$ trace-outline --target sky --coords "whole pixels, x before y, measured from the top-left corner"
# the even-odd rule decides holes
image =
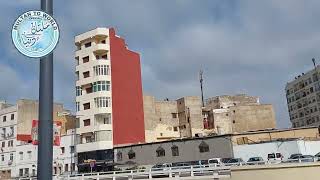
[[[275,110],[278,128],[290,127],[284,89],[287,82],[293,80],[295,76],[312,69],[313,65],[311,59],[315,58],[320,64],[320,57],[318,49],[320,45],[319,0],[302,1],[298,0],[244,0],[238,1],[228,0],[134,0],[54,0],[54,17],[59,24],[60,32],[60,40],[54,52],[54,101],[63,103],[67,109],[74,110],[75,94],[75,81],[74,36],[98,27],[114,27],[119,35],[125,39],[129,48],[139,53],[141,57],[143,88],[144,94],[152,95],[161,100],[165,98],[176,99],[185,96],[200,96],[200,88],[198,74],[201,68],[204,72],[204,94],[205,98],[222,95],[246,94],[260,97],[260,102],[273,105]],[[28,58],[19,53],[12,44],[11,35],[12,24],[19,15],[26,11],[40,9],[40,0],[11,0],[0,2],[0,98],[14,104],[19,98],[38,99],[39,60]]]

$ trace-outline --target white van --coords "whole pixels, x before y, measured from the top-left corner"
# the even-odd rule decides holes
[[[269,163],[280,163],[283,159],[283,155],[279,152],[275,152],[273,153],[269,153],[267,159]]]

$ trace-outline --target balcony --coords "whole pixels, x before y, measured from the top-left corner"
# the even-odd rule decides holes
[[[102,54],[100,55],[107,53],[110,49],[110,48],[109,44],[102,44],[101,43],[93,45],[92,50],[93,51],[95,55]]]

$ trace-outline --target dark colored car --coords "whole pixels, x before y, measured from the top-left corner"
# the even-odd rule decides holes
[[[291,154],[289,158],[290,159],[292,159],[297,156],[302,156],[302,154],[300,153],[294,153],[296,154]]]
[[[233,158],[231,159],[224,164],[227,166],[239,166],[245,164],[245,163],[242,158]]]
[[[299,161],[304,162],[314,162],[314,159],[315,157],[311,155],[297,155],[293,157],[288,161],[291,162],[301,162]]]
[[[253,157],[249,158],[249,160],[247,162],[248,165],[261,165],[265,164],[265,163],[262,157]]]

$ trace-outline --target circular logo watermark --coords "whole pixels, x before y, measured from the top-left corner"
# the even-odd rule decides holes
[[[45,56],[52,52],[56,46],[58,42],[59,36],[59,29],[57,24],[53,17],[42,11],[36,10],[34,11],[29,11],[24,13],[18,17],[14,23],[12,30],[12,39],[15,46],[18,50],[20,52],[28,57],[37,58]]]

